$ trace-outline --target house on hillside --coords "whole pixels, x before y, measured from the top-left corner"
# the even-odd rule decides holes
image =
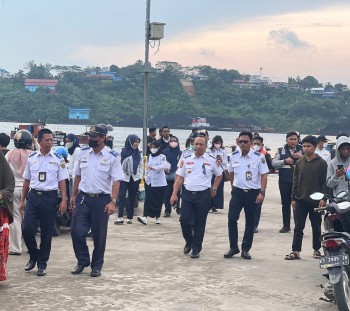
[[[117,76],[116,72],[106,71],[91,71],[89,75],[88,73],[86,76],[91,79],[107,80],[120,81],[123,79],[119,76]]]
[[[34,92],[40,87],[49,89],[51,94],[57,94],[56,87],[58,80],[42,79],[25,79],[24,84],[25,88],[31,92]]]
[[[10,78],[11,76],[9,72],[4,69],[0,68],[0,77],[3,78]]]
[[[322,87],[318,87],[316,88],[310,88],[309,90],[311,95],[327,98],[335,98],[336,96],[336,95],[333,89],[326,89]]]

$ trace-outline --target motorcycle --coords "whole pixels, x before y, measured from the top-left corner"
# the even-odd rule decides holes
[[[326,211],[324,222],[325,232],[320,235],[321,244],[324,254],[320,260],[320,268],[327,269],[327,273],[322,274],[328,279],[327,283],[323,286],[325,295],[329,300],[321,298],[327,301],[336,303],[339,311],[350,311],[350,267],[349,263],[350,245],[350,216],[350,195],[348,191],[342,191],[333,198],[320,193],[313,193],[310,197],[315,200],[320,200],[325,197],[329,199],[329,203],[325,207],[315,208],[315,212],[321,212]]]

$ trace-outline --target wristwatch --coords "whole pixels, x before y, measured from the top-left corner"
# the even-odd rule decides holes
[[[211,192],[212,191],[216,192],[217,190],[217,188],[211,188]]]

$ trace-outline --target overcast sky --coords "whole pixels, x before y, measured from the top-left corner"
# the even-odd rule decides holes
[[[165,38],[161,40],[159,52],[155,54],[157,47],[150,50],[150,60],[153,65],[160,61],[174,61],[184,66],[207,65],[218,68],[237,69],[240,73],[257,74],[263,67],[263,75],[278,81],[286,81],[289,77],[313,75],[321,82],[342,83],[350,85],[350,1],[346,0],[325,1],[321,0],[263,0],[240,1],[232,0],[151,0],[151,22],[165,22]],[[135,63],[139,59],[144,60],[144,31],[146,7],[146,0],[59,0],[0,0],[0,68],[4,68],[12,73],[24,68],[25,63],[32,59],[37,63],[50,63],[56,65],[107,66],[114,64],[120,67]]]

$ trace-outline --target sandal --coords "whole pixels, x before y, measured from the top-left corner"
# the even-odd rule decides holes
[[[319,250],[315,250],[313,253],[313,258],[315,259],[319,259],[323,256],[322,255]]]
[[[297,260],[301,259],[299,255],[297,253],[293,252],[290,252],[292,253],[286,255],[284,259],[287,260]]]

